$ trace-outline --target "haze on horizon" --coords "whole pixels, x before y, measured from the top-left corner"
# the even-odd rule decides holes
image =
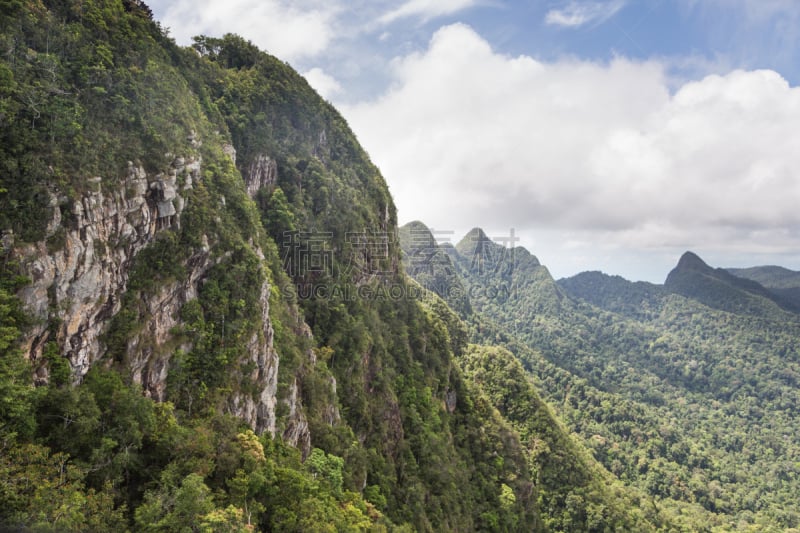
[[[514,229],[521,243],[559,278],[589,269],[661,283],[684,251],[692,250],[713,266],[736,267],[775,264],[800,271],[800,136],[795,132],[800,116],[800,3],[790,0],[678,0],[674,2],[611,0],[513,2],[500,0],[321,1],[255,0],[148,0],[148,5],[179,44],[191,44],[191,35],[237,33],[289,63],[305,75],[314,88],[339,108],[385,177],[397,204],[401,224],[417,219],[438,230],[452,231],[455,242],[476,225],[493,234]]]

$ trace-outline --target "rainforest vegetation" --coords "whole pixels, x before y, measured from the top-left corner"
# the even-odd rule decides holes
[[[792,304],[793,278],[784,272],[735,274],[710,268],[695,257],[683,259],[664,286],[631,283],[595,272],[556,282],[528,251],[500,246],[475,229],[457,246],[439,246],[421,222],[400,228],[387,186],[339,113],[287,64],[235,35],[196,37],[192,47],[178,47],[140,0],[0,0],[0,529],[18,531],[638,531],[785,530],[800,527],[800,451],[798,405],[800,318]],[[85,296],[91,288],[58,285],[88,272],[107,289],[99,302]],[[79,312],[96,305],[101,310],[86,324]],[[102,335],[82,345],[92,327]]]

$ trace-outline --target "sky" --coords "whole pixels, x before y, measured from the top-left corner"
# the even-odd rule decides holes
[[[684,251],[692,250],[713,266],[734,267],[776,264],[800,271],[800,1],[789,0],[145,0],[179,45],[189,45],[193,35],[236,33],[290,64],[325,98],[338,108],[390,186],[401,224],[419,219],[453,243],[475,225],[494,238],[514,234],[558,279],[591,269],[661,283]]]

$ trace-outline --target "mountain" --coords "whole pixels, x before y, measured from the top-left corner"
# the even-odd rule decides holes
[[[759,267],[741,268],[728,268],[727,271],[739,277],[753,280],[770,289],[781,288],[795,288],[800,287],[800,272],[794,271],[778,266],[757,266]]]
[[[556,282],[534,255],[514,245],[514,235],[491,237],[477,227],[455,246],[440,246],[421,222],[398,229],[395,207],[383,178],[339,114],[290,66],[235,35],[196,37],[193,47],[178,48],[141,0],[4,1],[0,11],[0,347],[0,529],[27,531],[573,531],[651,531],[798,528],[798,403],[800,323],[756,283],[726,276],[689,256],[664,290],[598,278],[607,295],[587,301],[585,283]]]
[[[667,293],[663,286],[645,282],[636,282],[632,283],[620,276],[611,276],[598,271],[581,273],[569,278],[558,280],[559,287],[572,297],[585,301],[599,308],[633,318],[645,317],[653,311],[655,306]]]
[[[468,295],[466,290],[456,273],[456,269],[448,252],[438,246],[431,231],[422,223],[418,221],[413,221],[401,227],[398,233],[406,272],[413,277],[427,289],[442,297],[448,305],[462,316],[470,315],[471,311]]]
[[[625,483],[627,490],[642,491],[660,511],[659,518],[687,530],[754,528],[779,531],[800,526],[800,516],[793,501],[800,448],[785,437],[799,431],[800,423],[793,406],[800,400],[800,316],[785,309],[767,289],[752,281],[736,278],[723,270],[711,268],[694,254],[684,254],[664,285],[632,282],[593,271],[555,282],[544,267],[526,250],[506,247],[474,229],[450,253],[471,298],[473,314],[468,321],[472,342],[502,346],[518,359],[535,384],[537,392],[578,439],[607,470]]]
[[[563,298],[549,274],[536,257],[523,249],[506,247],[489,238],[480,228],[469,232],[456,246],[440,245],[431,239],[425,241],[427,257],[440,257],[444,252],[453,262],[441,260],[453,274],[448,276],[445,283],[436,284],[430,289],[443,297],[464,290],[473,303],[465,317],[474,344],[456,358],[456,363],[501,414],[519,433],[523,445],[529,452],[529,461],[536,478],[536,498],[548,512],[541,517],[546,530],[566,531],[608,527],[614,530],[649,530],[671,522],[654,507],[641,503],[642,495],[626,489],[596,461],[562,424],[552,409],[542,398],[520,362],[522,352],[528,355],[527,363],[534,359],[524,347],[517,344],[510,333],[494,324],[486,315],[474,311],[479,306],[492,305],[494,300],[505,302],[518,296],[518,288],[531,293],[557,294],[555,306]],[[420,246],[408,238],[410,230],[425,236],[430,231],[420,222],[412,222],[401,229],[401,243],[409,272],[416,272],[421,284],[427,277],[425,271],[415,268],[414,258]]]
[[[790,301],[785,300],[755,281],[734,275],[722,268],[713,269],[691,252],[686,252],[680,259],[677,266],[669,273],[664,285],[667,290],[697,300],[710,307],[735,313],[762,315],[779,312],[780,309],[796,312],[800,312]]]
[[[728,268],[727,271],[738,277],[748,279],[759,283],[783,300],[791,303],[795,309],[800,309],[800,272],[794,271],[778,266],[759,266],[761,267],[741,268]]]
[[[586,521],[584,503],[540,505],[529,458],[518,431],[455,364],[467,350],[465,326],[447,304],[431,296],[404,274],[398,241],[395,208],[383,178],[341,117],[291,67],[237,36],[198,37],[192,48],[178,48],[140,0],[4,2],[0,11],[0,228],[2,232],[0,295],[0,529],[43,531],[178,531],[188,526],[205,531],[408,531],[535,530],[561,516]],[[624,512],[607,523],[638,524]]]

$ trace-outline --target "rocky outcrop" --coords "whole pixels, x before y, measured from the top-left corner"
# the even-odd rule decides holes
[[[289,411],[287,426],[283,433],[283,439],[289,444],[298,448],[301,452],[303,458],[307,457],[311,450],[311,437],[308,422],[304,414],[300,403],[298,383],[296,378],[291,385],[289,394],[285,401],[288,407]]]
[[[42,360],[45,345],[53,340],[71,365],[73,380],[76,384],[105,354],[104,335],[121,309],[135,257],[161,230],[180,228],[180,216],[186,204],[185,198],[200,178],[200,160],[176,157],[167,172],[149,177],[142,167],[130,164],[122,182],[107,186],[101,178],[90,178],[86,192],[77,201],[52,195],[49,201],[51,215],[44,242],[15,245],[13,233],[6,231],[2,234],[3,250],[12,249],[24,272],[33,282],[19,292],[23,303],[35,320],[23,345],[36,370],[35,382],[43,385],[49,379],[47,366]],[[193,349],[190,341],[175,332],[181,329],[181,310],[186,303],[195,299],[210,269],[227,255],[214,254],[206,236],[202,243],[184,263],[186,275],[138,295],[136,301],[137,317],[126,342],[123,360],[134,382],[140,384],[145,394],[157,401],[167,400],[167,380],[171,358],[178,350],[188,353]],[[248,341],[246,353],[234,368],[247,374],[237,376],[240,387],[234,387],[227,400],[228,412],[244,420],[258,433],[281,434],[286,441],[300,449],[305,457],[310,452],[311,438],[299,391],[301,385],[296,375],[285,399],[288,413],[279,425],[276,418],[279,360],[274,344],[274,333],[270,316],[270,284],[266,281],[261,285],[259,326]],[[268,156],[258,157],[251,167],[248,189],[251,193],[274,182],[278,167]],[[330,424],[339,423],[340,416],[334,401],[324,412],[323,419]],[[311,336],[310,328],[301,323],[301,335]],[[331,377],[332,398],[336,397],[335,380]],[[313,367],[313,352],[309,351],[309,361]],[[255,252],[263,260],[264,256],[256,246]]]
[[[330,403],[322,410],[322,420],[329,425],[332,426],[340,422],[340,413],[335,403]],[[332,400],[336,398],[337,390],[337,382],[334,376],[330,376],[328,380],[328,384]]]
[[[31,360],[39,361],[46,341],[53,340],[62,348],[62,355],[69,359],[75,382],[79,381],[102,353],[100,337],[107,327],[109,321],[120,309],[122,295],[126,289],[132,260],[152,239],[158,230],[176,224],[185,203],[177,190],[190,188],[200,175],[200,160],[176,158],[167,176],[159,175],[150,180],[142,167],[130,163],[122,183],[106,187],[100,176],[87,180],[88,190],[76,201],[51,195],[50,205],[52,216],[47,227],[46,241],[15,247],[15,254],[20,260],[23,271],[33,282],[19,293],[22,301],[37,322],[28,333],[24,346]],[[47,382],[47,368],[37,364],[36,382]]]
[[[446,392],[445,401],[445,405],[447,412],[451,414],[454,413],[457,405],[457,395],[456,391],[447,389],[449,390]]]
[[[186,191],[192,189],[195,181],[200,180],[200,161],[193,159],[187,160],[182,157],[178,157],[173,162],[167,175],[158,174],[149,185],[151,201],[155,203],[157,214],[157,223],[159,228],[175,226],[180,228],[180,215],[185,206],[185,200],[179,193],[179,189]]]
[[[174,282],[164,286],[154,295],[143,295],[142,314],[147,317],[143,328],[133,335],[127,346],[127,359],[134,381],[140,384],[147,395],[158,401],[166,400],[166,383],[171,357],[175,350],[191,351],[192,344],[176,345],[173,330],[181,325],[180,311],[185,303],[195,298],[207,272],[219,260],[212,260],[209,252],[206,250],[191,257],[187,263],[188,276],[182,282]],[[265,281],[262,285],[259,297],[260,311],[260,326],[252,335],[247,345],[246,356],[238,362],[238,368],[253,368],[249,375],[237,375],[240,389],[231,392],[227,403],[229,412],[247,422],[258,435],[266,431],[274,436],[276,432],[276,412],[278,381],[279,357],[274,346],[274,332],[269,314],[270,285]],[[300,434],[309,427],[300,414]],[[299,436],[298,441],[310,440],[310,436]]]
[[[69,359],[76,380],[80,380],[100,353],[99,338],[108,319],[119,310],[121,295],[126,285],[131,260],[155,235],[157,216],[154,207],[147,202],[148,184],[144,169],[130,165],[122,188],[104,193],[101,178],[90,179],[90,190],[78,201],[70,203],[55,198],[51,203],[52,217],[47,230],[48,240],[16,249],[24,271],[33,283],[22,290],[20,296],[27,309],[38,321],[27,338],[27,351],[33,361],[39,360],[46,340],[55,340],[63,349],[63,355]],[[47,381],[46,370],[40,367],[39,381]],[[48,331],[48,322],[59,326],[54,331]],[[60,249],[48,251],[48,241],[51,247],[60,245]]]
[[[277,181],[278,172],[277,161],[264,154],[259,154],[252,161],[243,174],[248,194],[251,198],[255,198],[256,194],[262,188],[274,185]]]
[[[222,150],[225,155],[230,158],[233,164],[236,165],[236,149],[232,144],[226,143],[222,145]]]
[[[141,307],[144,318],[143,326],[128,341],[126,352],[128,365],[134,382],[140,384],[147,395],[158,401],[164,401],[166,397],[166,383],[171,355],[176,348],[188,353],[192,345],[173,346],[173,329],[180,325],[180,311],[185,303],[197,297],[200,282],[213,264],[208,248],[204,247],[199,253],[192,256],[187,262],[188,275],[185,280],[172,282],[163,286],[154,294],[141,294]]]
[[[276,412],[279,359],[274,347],[274,332],[269,316],[269,297],[270,289],[268,283],[264,282],[261,289],[260,299],[261,305],[261,328],[255,332],[248,343],[247,349],[249,361],[254,363],[252,373],[248,376],[240,376],[255,384],[255,390],[261,391],[255,396],[238,391],[230,397],[229,406],[231,413],[247,421],[258,434],[268,430],[274,437],[276,430]]]

